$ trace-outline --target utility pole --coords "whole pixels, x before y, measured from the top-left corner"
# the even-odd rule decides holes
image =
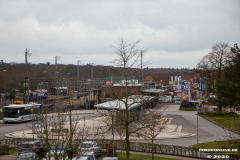
[[[4,90],[5,88],[4,93],[4,104],[5,106],[6,98],[6,73],[4,73],[8,71],[7,70],[3,70],[4,74]]]
[[[78,83],[80,82],[79,79],[79,64],[83,61],[79,60],[77,62],[78,66],[77,71],[77,91],[79,91],[79,88]]]
[[[46,89],[45,84],[45,75],[46,71],[42,72],[44,73],[44,89]]]
[[[91,73],[91,80],[93,80],[93,67],[94,63],[90,63],[91,66],[92,64]]]
[[[29,86],[28,71],[28,55],[30,58],[31,54],[31,52],[30,54],[28,49],[26,49],[25,52],[25,93],[27,93],[26,105],[27,104],[29,103]]]
[[[57,59],[60,59],[60,56],[55,56],[55,84],[57,95],[58,95],[57,82]]]
[[[102,78],[102,65],[100,68],[100,81]]]
[[[141,82],[143,82],[143,74],[142,65],[143,67],[142,62],[142,49],[141,51]]]

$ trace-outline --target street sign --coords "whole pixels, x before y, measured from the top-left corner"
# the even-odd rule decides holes
[[[41,126],[41,122],[35,122],[35,126],[36,128],[40,128]]]

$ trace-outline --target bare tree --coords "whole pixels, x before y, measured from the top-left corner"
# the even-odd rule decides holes
[[[206,55],[201,59],[197,65],[197,67],[202,77],[206,77],[207,81],[206,86],[208,89],[208,91],[217,95],[218,99],[221,99],[220,94],[219,96],[216,89],[216,85],[217,81],[221,79],[223,75],[223,70],[227,62],[229,54],[230,54],[230,47],[228,43],[219,43],[212,47],[212,51]],[[222,106],[219,102],[218,104],[217,103],[218,107],[217,111],[219,115],[222,111]]]
[[[116,110],[116,114],[110,115],[110,117],[114,116],[116,124],[109,126],[115,129],[123,139],[124,136],[125,140],[124,141],[126,153],[126,159],[129,160],[130,136],[136,136],[139,131],[144,127],[142,120],[146,114],[139,109],[138,111],[130,111],[135,106],[140,106],[148,101],[153,97],[147,96],[136,95],[137,93],[132,91],[131,88],[137,86],[137,84],[131,80],[140,79],[141,75],[141,69],[137,69],[141,67],[140,59],[141,57],[141,51],[137,47],[140,41],[136,41],[136,42],[132,44],[128,44],[124,39],[120,38],[119,41],[118,46],[112,46],[114,52],[117,56],[113,62],[117,67],[116,69],[120,70],[119,72],[117,71],[124,82],[119,86],[123,89],[116,90],[114,87],[110,87],[104,90],[106,93],[112,96],[114,100],[111,108]],[[104,116],[109,116],[105,114]]]
[[[147,140],[151,140],[152,150],[151,148],[152,154],[152,160],[154,159],[154,139],[166,128],[167,120],[160,112],[152,111],[153,110],[148,110],[148,113],[143,122],[145,124],[145,128],[143,128],[140,132],[140,136]]]
[[[58,112],[49,114],[48,109],[41,113],[42,129],[38,128],[34,130],[34,134],[41,138],[42,142],[46,145],[48,152],[46,159],[50,159],[51,155],[54,155],[55,159],[63,159],[67,155],[71,155],[70,159],[73,157],[80,157],[87,151],[82,151],[77,148],[82,142],[92,138],[97,139],[101,134],[101,132],[96,125],[95,129],[94,127],[85,126],[85,117],[84,120],[84,124],[79,124],[83,122],[78,114],[73,114],[72,107],[71,105],[62,113],[63,104],[62,106],[60,101],[59,103],[55,103],[57,111]],[[69,105],[72,102],[69,98]],[[75,112],[79,112],[76,109]],[[61,152],[59,155],[59,151]]]

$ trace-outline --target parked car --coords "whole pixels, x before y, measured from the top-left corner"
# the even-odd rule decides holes
[[[73,152],[72,148],[70,147],[67,148],[67,150],[66,147],[66,144],[60,143],[58,144],[53,144],[51,147],[50,152],[61,151],[63,153],[64,152],[65,148],[66,150],[66,153],[69,158],[72,156]]]
[[[49,154],[50,156],[50,160],[57,160],[55,159],[62,160],[68,160],[68,156],[65,152],[65,154],[61,151],[55,151],[57,152],[53,151],[51,151],[46,154],[46,158],[43,158],[43,160],[49,160]]]
[[[25,142],[21,143],[19,148],[18,149],[18,155],[25,153],[35,153],[41,156],[41,155],[45,155],[47,151],[47,150],[46,146],[45,146],[38,141],[28,141],[30,142]]]
[[[81,156],[83,157],[78,157],[80,158],[76,157],[72,158],[72,160],[91,160],[89,159],[91,158],[87,157]]]
[[[19,155],[16,160],[39,160],[39,158],[37,154],[35,153],[23,153]]]
[[[199,101],[191,101],[190,104],[190,108],[194,107],[195,109],[198,105],[198,107],[201,107],[201,102]],[[185,102],[187,103],[182,103],[180,106],[180,108],[189,108],[189,102]]]
[[[98,142],[92,141],[85,141],[79,145],[78,149],[81,151],[85,151],[94,152],[96,157],[99,156],[101,156],[101,147],[96,143]]]
[[[160,102],[172,102],[172,96],[160,96],[158,100]]]
[[[86,157],[90,159],[91,160],[97,160],[94,152],[87,152],[83,153],[82,157]]]

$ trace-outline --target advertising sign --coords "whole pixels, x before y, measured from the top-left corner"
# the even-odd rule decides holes
[[[106,81],[106,85],[111,85],[112,82],[110,81]]]
[[[193,86],[193,90],[199,90],[199,84],[198,83],[194,83]]]
[[[188,90],[188,82],[186,81],[182,83],[182,92],[184,92]]]
[[[204,78],[200,78],[200,89],[205,89],[205,85]]]

